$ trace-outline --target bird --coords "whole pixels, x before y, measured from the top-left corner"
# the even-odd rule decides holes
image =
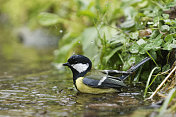
[[[63,66],[66,66],[70,68],[72,72],[73,76],[73,83],[77,90],[82,93],[97,94],[108,93],[112,93],[119,92],[119,90],[123,87],[127,87],[125,83],[124,84],[124,80],[128,77],[134,72],[142,65],[149,60],[150,60],[150,57],[147,57],[143,59],[143,60],[126,71],[112,70],[96,70],[92,69],[92,64],[91,60],[87,57],[82,55],[78,55],[74,54],[68,59],[66,63],[63,64]]]

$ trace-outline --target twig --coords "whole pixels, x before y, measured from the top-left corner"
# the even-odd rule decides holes
[[[168,74],[171,69],[169,69],[165,71],[157,74],[158,76]],[[155,76],[157,75],[152,75]]]
[[[166,98],[168,96],[161,93],[158,92],[158,95],[163,98]]]
[[[172,70],[163,81],[157,88],[149,98],[146,99],[152,99],[156,94],[159,90],[164,84],[172,74],[174,71],[175,73],[176,67],[176,65]]]

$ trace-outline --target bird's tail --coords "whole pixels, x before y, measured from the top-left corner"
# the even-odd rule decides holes
[[[140,62],[137,64],[133,66],[128,70],[126,71],[132,72],[136,71],[139,67],[152,58],[147,57],[145,58]]]
[[[127,72],[131,72],[131,73],[135,72],[138,68],[146,62],[152,58],[147,57],[145,58],[140,62],[137,64],[133,66],[128,70],[127,71]],[[128,75],[122,75],[120,79],[124,80],[131,74],[126,74]]]

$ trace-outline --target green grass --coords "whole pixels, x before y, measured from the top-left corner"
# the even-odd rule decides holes
[[[174,88],[171,90],[170,91],[163,104],[159,110],[159,117],[163,116],[164,113],[166,113],[169,105],[173,99],[174,98],[176,97],[176,88]]]
[[[147,92],[148,90],[155,80],[157,78],[158,74],[154,77],[152,81],[151,80],[152,76],[155,70],[160,69],[162,69],[160,67],[156,67],[151,70],[153,71],[151,71],[147,81],[144,93],[144,98],[146,98]],[[150,82],[151,81],[151,84]]]

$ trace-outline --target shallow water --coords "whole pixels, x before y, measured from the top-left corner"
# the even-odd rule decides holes
[[[16,42],[14,37],[8,30],[2,29],[0,31],[2,35],[0,38],[1,45],[0,43],[0,116],[72,116],[79,117],[86,116],[84,117],[95,116],[112,116],[127,115],[139,108],[147,105],[146,101],[144,104],[142,96],[141,89],[136,87],[130,88],[124,92],[112,94],[108,94],[94,95],[77,93],[77,92],[73,86],[72,80],[70,72],[64,72],[60,70],[56,70],[51,64],[53,59],[52,51],[40,50],[41,51],[30,48],[27,48]]]
[[[94,115],[104,116],[108,115],[115,116],[120,114],[123,115],[133,111],[144,104],[141,99],[141,93],[123,93],[94,95],[77,93],[72,86],[72,80],[56,73],[52,71],[44,73],[20,77],[5,77],[0,79],[0,96],[1,94],[0,101],[0,115],[13,115],[20,116],[27,115],[32,116],[36,115],[36,116],[40,115],[57,116],[90,116]]]

